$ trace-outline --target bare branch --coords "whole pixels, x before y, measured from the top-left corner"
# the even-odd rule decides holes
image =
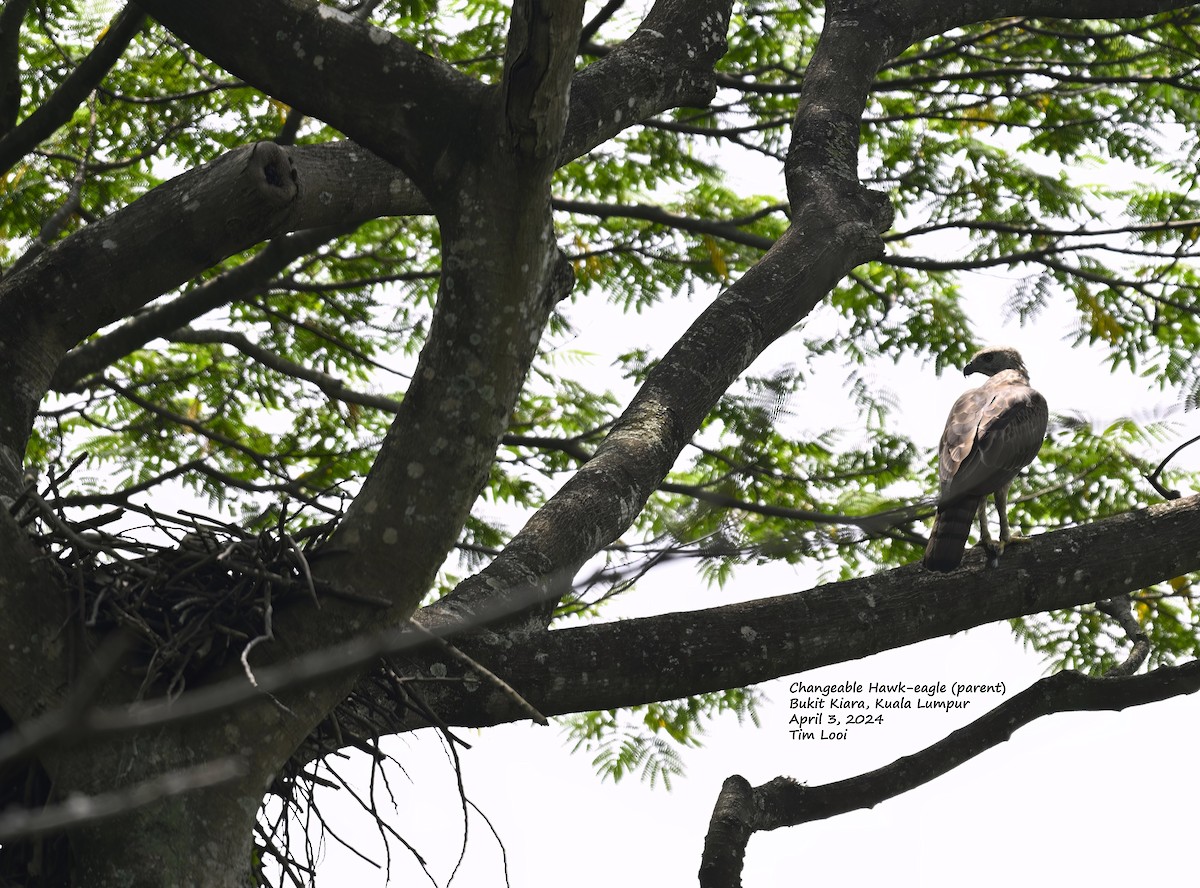
[[[1166,488],[1159,479],[1167,464],[1184,449],[1200,441],[1200,436],[1196,436],[1182,443],[1164,458],[1151,474],[1145,477],[1148,482],[1165,498],[1169,500],[1180,498],[1180,491]]]
[[[677,230],[708,234],[733,242],[766,251],[774,243],[772,239],[742,231],[732,222],[695,218],[668,212],[656,206],[604,204],[574,200],[556,199],[553,205],[556,210],[595,216],[602,219],[613,217],[640,219],[663,225]],[[772,209],[781,211],[786,208],[781,205]]]
[[[603,8],[590,20],[583,27],[579,36],[580,45],[586,44],[592,40],[600,29],[624,4],[624,0],[608,0]]]
[[[1016,16],[1089,19],[1141,17],[1196,5],[1182,0],[970,0],[966,2],[951,0],[904,0],[899,6],[914,25],[913,40],[938,34],[953,28],[975,23]]]
[[[356,391],[350,388],[341,380],[331,375],[283,357],[257,345],[244,335],[233,331],[180,329],[168,334],[170,341],[196,343],[222,343],[232,346],[264,366],[273,369],[282,374],[313,383],[330,399],[374,408],[389,413],[396,413],[401,403],[398,399]]]

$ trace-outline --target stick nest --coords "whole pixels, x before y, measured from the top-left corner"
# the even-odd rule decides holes
[[[120,509],[78,522],[30,489],[9,508],[42,552],[55,563],[77,595],[76,612],[89,629],[126,631],[135,639],[130,667],[144,673],[143,694],[152,689],[174,695],[182,692],[189,678],[205,674],[237,657],[244,658],[256,643],[272,639],[271,618],[275,606],[301,595],[317,601],[318,592],[338,594],[330,586],[313,581],[307,557],[335,524],[298,528],[294,536],[285,526],[286,506],[275,527],[253,534],[234,525],[218,524],[194,515],[163,516],[141,506],[136,509],[164,539],[160,544],[103,529],[127,517],[128,509]]]

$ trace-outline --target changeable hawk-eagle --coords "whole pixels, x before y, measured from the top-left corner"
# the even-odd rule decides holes
[[[963,393],[952,406],[939,446],[939,468],[940,490],[936,516],[924,557],[924,565],[931,570],[948,571],[955,569],[962,559],[974,515],[979,514],[981,540],[993,560],[999,551],[993,546],[987,529],[986,496],[994,494],[999,520],[1001,548],[1011,540],[1006,511],[1006,492],[1014,476],[1034,459],[1044,441],[1048,418],[1046,399],[1029,385],[1028,373],[1017,350],[1007,347],[990,347],[978,352],[964,368],[964,376],[977,372],[991,377],[981,386]]]

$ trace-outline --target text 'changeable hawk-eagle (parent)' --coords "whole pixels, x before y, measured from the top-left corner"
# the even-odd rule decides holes
[[[1007,520],[1006,490],[1017,473],[1035,458],[1043,442],[1048,424],[1048,409],[1044,397],[1030,386],[1027,371],[1017,350],[1007,347],[990,347],[978,352],[964,368],[964,374],[981,373],[991,377],[981,386],[963,393],[953,405],[939,444],[939,470],[940,490],[936,516],[923,560],[925,567],[937,571],[953,571],[961,562],[974,515],[979,515],[981,541],[993,562],[998,552],[991,542],[986,519],[986,496],[994,494],[999,520],[1001,547],[1012,539]]]

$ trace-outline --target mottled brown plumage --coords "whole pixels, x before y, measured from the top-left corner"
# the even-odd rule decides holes
[[[979,514],[981,542],[993,553],[986,518],[986,496],[994,495],[999,516],[1001,545],[1008,543],[1011,537],[1007,521],[1006,502],[1007,488],[1017,473],[1034,459],[1044,439],[1049,415],[1045,399],[1029,385],[1028,373],[1018,352],[1010,347],[994,347],[982,350],[964,367],[964,376],[978,371],[991,377],[981,386],[963,393],[952,407],[939,445],[939,470],[940,490],[937,513],[925,553],[923,565],[934,571],[951,571],[960,564],[975,514]]]

